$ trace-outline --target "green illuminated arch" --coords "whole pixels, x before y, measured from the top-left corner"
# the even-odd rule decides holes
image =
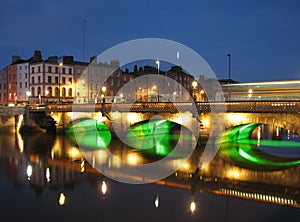
[[[126,143],[131,147],[136,149],[140,151],[144,154],[148,154],[152,156],[164,157],[170,155],[175,158],[179,157],[172,156],[172,152],[173,148],[177,145],[178,147],[178,142],[179,138],[186,141],[194,141],[195,139],[190,131],[185,127],[173,122],[166,120],[159,120],[151,120],[145,121],[132,125],[128,131],[128,133],[126,136]],[[189,132],[183,135],[179,133],[183,132],[181,131]],[[187,155],[184,153],[184,149],[182,149],[182,156]],[[179,130],[176,132],[174,131]]]
[[[77,143],[80,148],[87,149],[85,148],[92,149],[103,149],[107,148],[110,143],[111,139],[111,134],[109,128],[103,123],[94,119],[83,119],[69,125],[66,131],[73,142]]]

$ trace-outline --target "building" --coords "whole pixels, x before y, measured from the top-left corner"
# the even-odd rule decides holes
[[[56,56],[50,56],[47,60],[43,60],[42,56],[40,51],[36,50],[33,56],[29,59],[30,69],[29,74],[30,72],[29,86],[30,84],[30,102],[39,104],[44,103],[69,103],[73,102],[74,94],[74,68],[73,64],[64,64],[63,61],[59,61],[59,58]]]
[[[17,101],[17,75],[18,65],[16,62],[20,60],[20,57],[18,56],[13,56],[12,59],[12,63],[6,67],[6,73],[7,87],[7,91],[6,96],[7,94],[6,102],[11,103],[16,103]]]
[[[96,57],[91,57],[89,66],[83,72],[77,86],[79,89],[82,88],[82,93],[80,93],[78,100],[87,103],[87,102],[92,103],[98,103],[102,101],[106,101],[111,102],[116,94],[117,87],[121,87],[122,85],[119,78],[120,78],[122,72],[120,71],[119,62],[115,60],[110,62],[110,64],[106,63],[98,63]]]
[[[5,103],[7,99],[7,87],[6,89],[7,83],[6,74],[6,70],[0,70],[0,103]]]
[[[90,63],[85,62],[75,61],[73,56],[64,56],[63,59],[63,64],[68,65],[72,65],[74,70],[74,80],[73,78],[74,86],[74,90],[75,90],[74,94],[74,98],[73,102],[76,103],[81,103],[87,100],[87,98],[85,98],[86,90],[86,82],[81,78],[83,73],[87,68],[89,64]]]
[[[17,102],[26,103],[27,100],[28,102],[29,88],[29,65],[28,61],[22,60],[18,60],[17,63]]]

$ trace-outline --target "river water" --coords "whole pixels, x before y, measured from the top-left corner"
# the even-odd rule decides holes
[[[133,184],[121,182],[129,178],[138,183],[143,180],[132,171],[120,171],[122,164],[112,160],[104,153],[108,150],[120,159],[133,165],[154,162],[161,159],[164,152],[168,154],[173,142],[185,144],[174,137],[165,137],[164,147],[158,148],[168,150],[160,153],[156,149],[144,152],[126,145],[120,140],[113,137],[107,147],[78,147],[78,141],[67,135],[61,135],[37,133],[33,134],[16,134],[0,134],[0,214],[1,221],[179,221],[300,221],[300,166],[297,161],[300,156],[299,145],[289,143],[284,152],[274,143],[268,150],[268,144],[260,143],[260,150],[246,147],[253,145],[251,140],[237,144],[224,143],[217,154],[208,166],[199,170],[199,160],[203,152],[204,144],[198,144],[187,161],[175,172],[160,180],[145,184]],[[101,171],[103,164],[107,166],[105,171]],[[278,153],[289,154],[281,157]],[[245,154],[250,159],[244,158],[240,158]],[[174,156],[171,161],[178,161]]]

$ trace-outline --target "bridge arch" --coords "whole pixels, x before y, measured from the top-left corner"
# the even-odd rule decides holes
[[[233,112],[229,112],[224,114],[225,122],[225,128],[227,129],[235,126],[244,124],[255,123],[264,124],[285,129],[285,130],[289,130],[295,134],[300,135],[300,114],[280,113],[245,113]],[[212,118],[210,113],[202,113],[199,117],[204,126],[205,130],[210,130],[211,126]]]

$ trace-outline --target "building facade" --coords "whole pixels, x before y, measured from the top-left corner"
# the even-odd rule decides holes
[[[7,87],[6,89],[7,83],[6,74],[6,70],[0,70],[0,103],[5,103],[7,99]]]
[[[17,102],[20,102],[25,103],[27,100],[28,102],[29,88],[29,63],[26,61],[19,61],[21,62],[17,64]]]

